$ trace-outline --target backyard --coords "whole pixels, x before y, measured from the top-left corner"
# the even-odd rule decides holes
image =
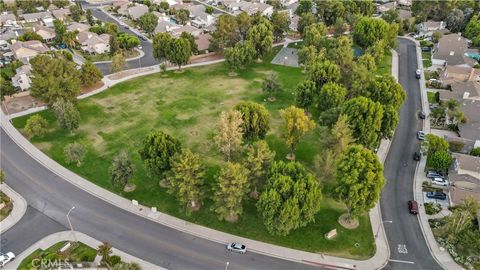
[[[219,219],[210,209],[212,201],[207,197],[202,208],[190,216],[184,215],[175,199],[159,186],[159,180],[148,176],[138,153],[144,138],[152,129],[160,129],[179,139],[184,147],[200,154],[207,167],[207,186],[210,191],[222,159],[212,140],[220,112],[230,109],[241,100],[251,100],[265,105],[271,115],[271,128],[266,139],[269,145],[276,153],[276,160],[284,159],[288,151],[281,133],[281,122],[279,110],[293,104],[293,91],[304,76],[302,69],[269,64],[279,47],[275,49],[261,64],[256,63],[238,72],[238,76],[228,76],[228,69],[222,64],[185,70],[181,73],[172,72],[154,74],[133,79],[113,86],[109,90],[79,102],[78,106],[82,117],[80,127],[73,135],[59,128],[54,116],[50,109],[39,113],[48,120],[49,126],[46,136],[31,139],[35,145],[59,163],[98,185],[130,199],[135,199],[146,206],[156,206],[158,210],[183,219],[215,229],[258,240],[302,250],[359,259],[371,258],[375,251],[374,240],[368,215],[360,216],[360,226],[353,230],[344,229],[337,222],[338,217],[347,211],[345,206],[334,199],[331,194],[333,179],[323,183],[323,193],[322,208],[316,216],[316,222],[294,231],[288,236],[273,236],[269,234],[258,215],[254,200],[249,198],[244,201],[244,211],[238,222],[233,225]],[[108,169],[114,155],[125,149],[132,159],[135,169],[133,182],[137,187],[135,191],[126,194],[119,188],[114,188],[109,180]],[[313,171],[315,154],[323,154],[324,142],[328,131],[327,127],[318,127],[303,139],[296,152],[297,159]],[[266,95],[261,92],[261,83],[269,71],[277,72],[282,88],[275,102],[265,102]],[[79,142],[86,147],[87,151],[82,167],[66,164],[62,149],[71,142]],[[379,74],[390,73],[390,54],[380,67]],[[325,240],[324,233],[336,228],[339,236],[332,240]],[[14,125],[21,130],[29,116],[13,119]]]

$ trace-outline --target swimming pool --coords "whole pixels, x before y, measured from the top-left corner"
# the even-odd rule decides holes
[[[480,52],[476,53],[470,52],[472,53],[465,53],[466,56],[475,60],[480,61]]]

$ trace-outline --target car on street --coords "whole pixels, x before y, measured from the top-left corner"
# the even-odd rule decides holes
[[[436,171],[427,171],[426,176],[428,178],[433,178],[437,177],[440,178],[444,178],[441,174]]]
[[[416,161],[420,161],[421,157],[421,154],[417,151],[415,152],[414,153],[413,159]]]
[[[441,200],[445,200],[447,197],[447,195],[443,192],[427,192],[426,195],[427,198],[437,199]]]
[[[15,259],[15,257],[14,253],[10,252],[6,253],[7,254],[0,253],[0,267],[2,267],[2,268],[7,264]]]
[[[418,204],[415,200],[412,200],[408,201],[408,208],[410,213],[416,215],[418,214]]]
[[[148,40],[143,36],[140,35],[139,38],[144,41]]]
[[[421,111],[418,113],[418,117],[421,119],[425,119],[426,117],[426,116],[425,112]]]
[[[417,134],[417,139],[421,140],[421,141],[425,140],[425,133],[422,131],[418,131]]]
[[[415,71],[415,75],[417,79],[420,79],[421,77],[421,73],[420,69],[418,69]]]
[[[446,186],[450,185],[449,184],[449,182],[443,178],[437,177],[435,177],[431,179],[433,185]]]
[[[238,243],[232,242],[234,243],[228,243],[226,247],[228,251],[229,250],[230,251],[239,253],[244,254],[247,252],[247,249],[245,245]]]

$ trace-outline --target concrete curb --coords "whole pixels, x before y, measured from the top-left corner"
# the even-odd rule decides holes
[[[424,157],[420,162],[417,163],[413,184],[414,198],[417,202],[422,202],[419,208],[420,213],[418,216],[420,226],[430,252],[435,261],[444,269],[464,269],[455,263],[448,252],[440,250],[440,248],[436,240],[430,227],[423,203],[422,181],[419,181],[423,175],[423,172],[425,168],[426,161]],[[427,91],[425,84],[424,74],[422,74],[420,81],[421,97],[422,109],[425,113],[428,116],[430,112],[428,104]],[[410,40],[414,42],[416,46],[418,68],[423,72],[423,64],[420,45],[418,41],[409,37],[399,37],[401,38]],[[424,120],[423,121],[423,131],[430,134],[430,123],[428,117]]]
[[[26,211],[27,207],[27,203],[25,199],[19,194],[9,187],[5,182],[0,185],[0,190],[11,199],[13,204],[13,208],[11,212],[4,220],[0,222],[0,234],[6,231],[12,227],[22,218]]]
[[[28,248],[23,252],[16,256],[15,260],[7,265],[4,269],[17,269],[23,260],[31,254],[38,249],[46,250],[53,245],[60,242],[65,241],[78,241],[82,243],[95,249],[103,243],[81,232],[73,231],[64,231],[49,235],[40,240]],[[137,263],[144,269],[157,269],[161,270],[166,269],[156,265],[150,263],[136,257],[130,255],[116,248],[112,248],[112,255],[116,255],[121,257],[123,261],[128,263],[133,262]]]

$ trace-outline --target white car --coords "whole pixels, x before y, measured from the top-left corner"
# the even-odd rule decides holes
[[[7,264],[15,259],[15,257],[14,253],[10,252],[9,252],[5,254],[1,254],[0,252],[0,267],[2,268]]]
[[[446,180],[442,178],[437,177],[433,177],[435,178],[432,178],[432,184],[442,186],[448,186],[449,182]]]
[[[230,251],[239,253],[244,254],[246,253],[247,249],[245,245],[238,243],[228,243],[226,247],[228,251],[229,250]]]

